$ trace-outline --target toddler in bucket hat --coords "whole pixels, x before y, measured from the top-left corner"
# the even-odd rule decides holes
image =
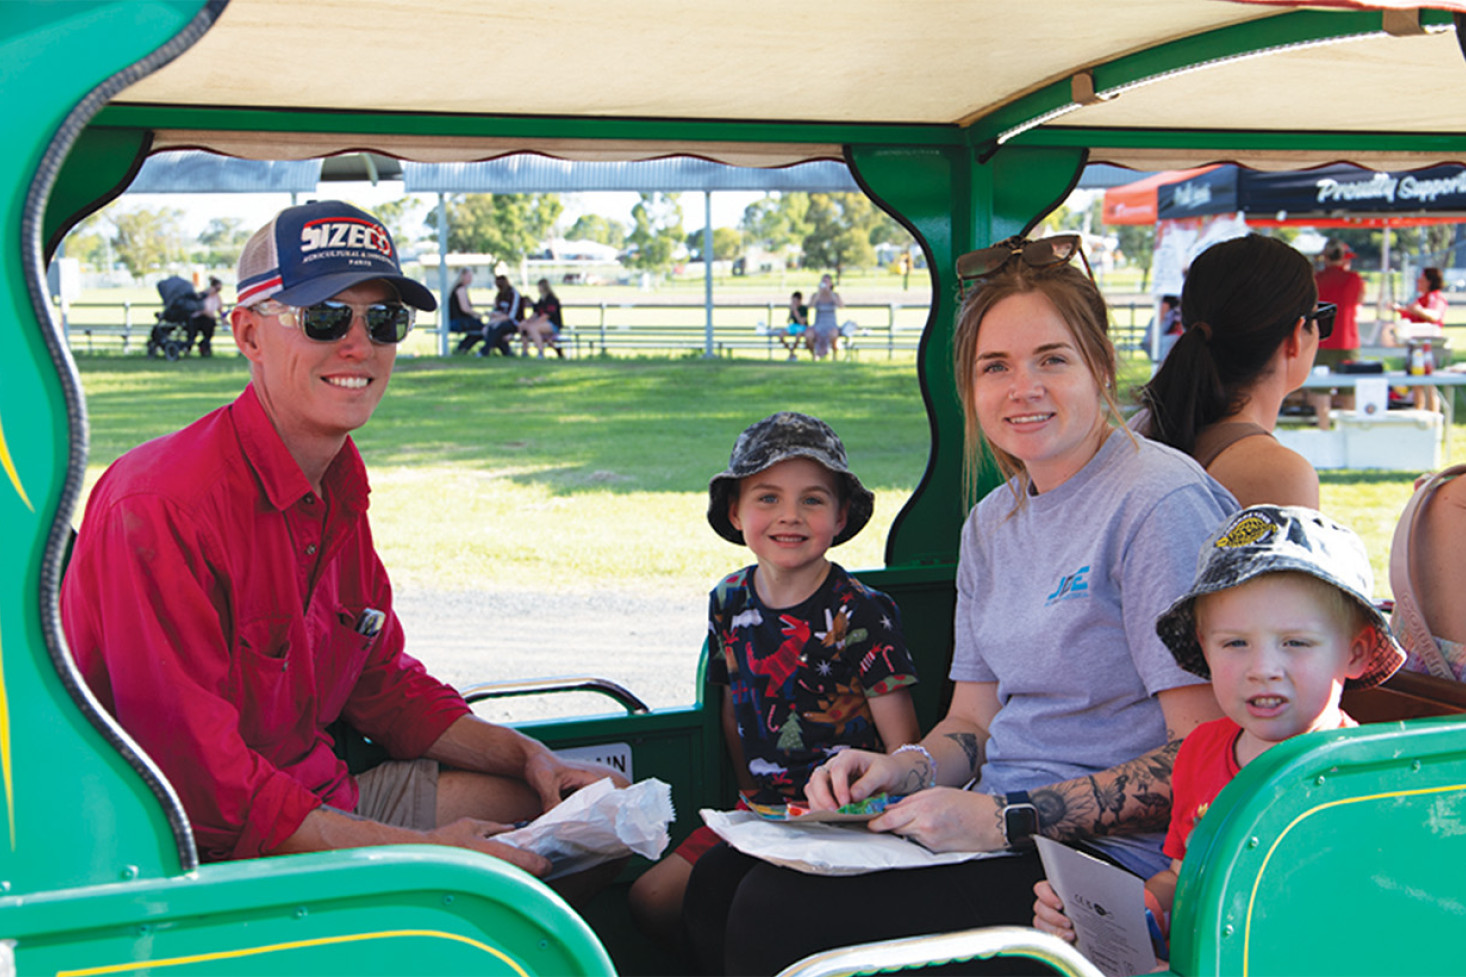
[[[1172,769],[1170,825],[1163,848],[1172,865],[1146,881],[1146,906],[1164,932],[1192,830],[1239,769],[1285,738],[1357,725],[1338,706],[1344,688],[1368,688],[1385,680],[1403,663],[1405,655],[1371,601],[1372,573],[1364,546],[1355,533],[1310,508],[1259,505],[1228,517],[1202,548],[1192,589],[1159,617],[1155,629],[1182,668],[1209,679],[1224,717],[1198,725],[1179,746]],[[1048,881],[1035,885],[1034,927],[1074,941],[1074,930]]]
[[[1156,630],[1181,667],[1204,678],[1211,678],[1207,660],[1197,635],[1196,599],[1236,587],[1265,574],[1288,572],[1306,574],[1338,590],[1356,608],[1366,631],[1359,636],[1366,646],[1361,673],[1344,684],[1349,689],[1367,689],[1384,681],[1400,667],[1406,657],[1383,616],[1370,599],[1374,579],[1367,552],[1358,535],[1317,511],[1305,508],[1261,505],[1243,510],[1228,519],[1202,549],[1193,586],[1157,619]]]
[[[841,501],[847,508],[844,525],[835,535],[831,545],[838,545],[854,537],[866,524],[873,512],[874,496],[848,468],[844,446],[836,433],[824,422],[807,414],[786,411],[776,413],[752,425],[742,432],[735,443],[727,469],[711,479],[708,521],[719,535],[733,543],[745,544],[743,530],[734,526],[730,517],[730,504],[735,501],[742,480],[791,458],[808,458],[835,474],[843,489]]]

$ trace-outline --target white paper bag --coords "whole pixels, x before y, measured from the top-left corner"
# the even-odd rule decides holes
[[[525,827],[494,836],[492,840],[537,853],[551,861],[550,880],[634,853],[657,860],[669,842],[668,825],[674,816],[669,785],[652,777],[617,791],[608,777],[581,789]]]

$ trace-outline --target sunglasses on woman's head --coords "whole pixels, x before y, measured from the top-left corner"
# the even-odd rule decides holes
[[[1335,303],[1327,302],[1319,302],[1314,311],[1304,318],[1315,323],[1319,340],[1328,339],[1332,334],[1337,312],[1337,307]]]
[[[366,305],[345,303],[335,300],[326,300],[307,307],[298,307],[267,301],[254,307],[260,314],[277,317],[282,324],[291,327],[299,326],[308,339],[319,342],[333,342],[342,339],[349,331],[355,315],[359,313],[363,316],[369,336],[374,343],[386,345],[400,343],[409,332],[415,320],[415,310],[398,302],[373,303]]]
[[[1062,234],[1030,241],[1015,236],[986,248],[966,253],[956,260],[956,269],[961,293],[964,297],[969,285],[979,282],[1004,268],[1015,257],[1031,267],[1038,268],[1069,262],[1078,253],[1092,281],[1093,273],[1083,252],[1081,237],[1077,234]]]

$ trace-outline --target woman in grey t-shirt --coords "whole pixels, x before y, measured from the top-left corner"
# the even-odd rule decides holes
[[[770,973],[809,953],[853,942],[1031,920],[1032,886],[1043,874],[1030,837],[1035,833],[1092,847],[1143,875],[1166,863],[1159,849],[1169,815],[1171,766],[1182,736],[1220,713],[1209,686],[1179,669],[1154,632],[1154,619],[1184,588],[1206,536],[1237,505],[1231,495],[1181,452],[1133,436],[1116,425],[1114,352],[1106,336],[1107,308],[1092,281],[1069,263],[1079,244],[1070,237],[1034,242],[1009,241],[963,259],[982,284],[964,300],[956,335],[957,374],[968,427],[968,475],[975,473],[985,443],[1010,480],[975,507],[962,533],[950,711],[922,741],[887,755],[847,749],[816,770],[807,793],[816,806],[832,807],[883,792],[908,796],[869,825],[908,837],[935,851],[1019,851],[1015,857],[841,878],[806,876],[731,853],[698,863],[683,914],[703,966],[735,973]]]

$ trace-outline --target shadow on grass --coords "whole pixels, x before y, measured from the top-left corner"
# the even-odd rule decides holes
[[[843,436],[854,470],[871,485],[915,485],[927,460],[929,433],[913,365],[876,362],[796,363],[741,360],[660,359],[564,361],[424,358],[399,360],[391,388],[371,421],[355,437],[370,466],[469,468],[548,488],[553,494],[703,491],[711,476],[724,468],[737,433],[753,422],[777,410],[799,410],[823,417]],[[236,357],[165,364],[134,359],[80,357],[79,361],[92,424],[92,463],[106,464],[133,446],[179,428],[237,396],[248,379],[247,363]]]

